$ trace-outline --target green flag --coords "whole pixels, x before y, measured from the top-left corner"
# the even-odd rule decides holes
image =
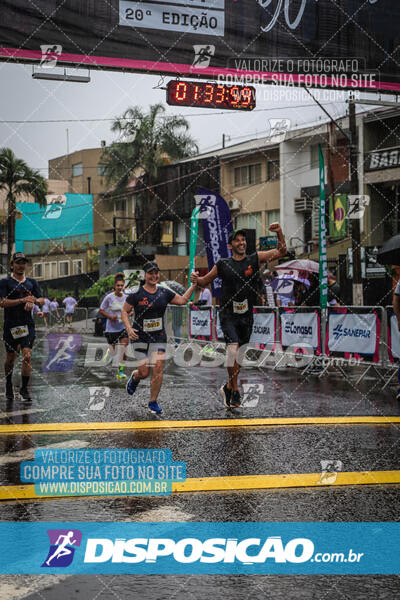
[[[189,282],[190,280],[190,276],[195,267],[195,259],[197,243],[198,233],[198,221],[199,221],[198,217],[200,210],[200,206],[195,206],[192,212],[191,219],[190,245],[189,270]],[[193,300],[194,292],[190,299]]]
[[[326,208],[325,176],[325,171],[324,158],[321,146],[319,144],[319,186],[320,192],[319,215],[319,274],[320,296],[320,308],[327,308],[327,267],[326,244],[325,212]]]

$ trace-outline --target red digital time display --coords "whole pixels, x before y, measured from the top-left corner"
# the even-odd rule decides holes
[[[255,92],[255,88],[251,86],[228,85],[213,83],[171,80],[167,85],[167,104],[171,105],[192,107],[219,108],[237,110],[252,110],[256,107]]]

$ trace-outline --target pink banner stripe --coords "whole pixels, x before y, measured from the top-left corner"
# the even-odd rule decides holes
[[[280,74],[270,72],[250,71],[238,69],[209,67],[200,68],[185,64],[117,58],[63,53],[58,58],[59,62],[93,66],[100,66],[141,71],[159,72],[186,75],[195,75],[201,77],[210,76],[215,77],[219,75],[228,76],[261,78],[273,81],[290,82],[304,84],[304,75]],[[0,47],[0,56],[13,59],[41,60],[42,56],[40,51]],[[373,90],[400,91],[400,83],[384,82],[375,82],[370,85],[354,85],[351,79],[345,78],[343,88]],[[324,77],[327,86],[335,85],[335,80],[331,77]],[[312,76],[316,86],[320,82],[321,76]],[[251,82],[246,80],[246,84]]]

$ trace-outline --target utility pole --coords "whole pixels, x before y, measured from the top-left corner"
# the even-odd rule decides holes
[[[361,250],[360,227],[360,219],[352,219],[352,251],[353,273],[353,306],[363,306],[363,301],[362,275],[361,270]],[[358,152],[357,135],[356,112],[354,100],[352,96],[349,101],[349,119],[350,141],[349,157],[350,169],[350,195],[355,196],[359,195],[358,178]],[[355,206],[356,211],[359,206]]]

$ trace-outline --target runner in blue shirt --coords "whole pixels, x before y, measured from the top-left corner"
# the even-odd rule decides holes
[[[193,285],[181,296],[168,289],[157,285],[160,279],[159,266],[154,262],[147,262],[143,268],[145,275],[145,283],[128,296],[122,310],[122,319],[129,337],[134,344],[135,352],[143,353],[143,361],[140,361],[138,368],[133,371],[126,387],[128,394],[133,395],[140,380],[148,377],[152,366],[149,409],[152,413],[159,414],[163,411],[156,402],[161,388],[163,376],[163,367],[165,360],[165,351],[167,339],[164,321],[164,314],[168,304],[179,305],[185,305],[189,300],[196,286]],[[132,327],[129,317],[133,310],[134,314],[134,322]]]
[[[3,338],[6,348],[5,374],[6,378],[6,397],[9,401],[14,399],[12,379],[14,364],[18,352],[22,350],[22,367],[21,376],[22,382],[20,393],[24,400],[31,401],[30,393],[27,388],[31,372],[31,355],[35,337],[35,328],[32,316],[32,310],[35,304],[42,307],[44,300],[38,282],[34,279],[25,276],[25,270],[28,260],[22,252],[17,252],[13,255],[10,265],[12,272],[11,276],[0,280],[0,306],[4,308],[4,323]]]

